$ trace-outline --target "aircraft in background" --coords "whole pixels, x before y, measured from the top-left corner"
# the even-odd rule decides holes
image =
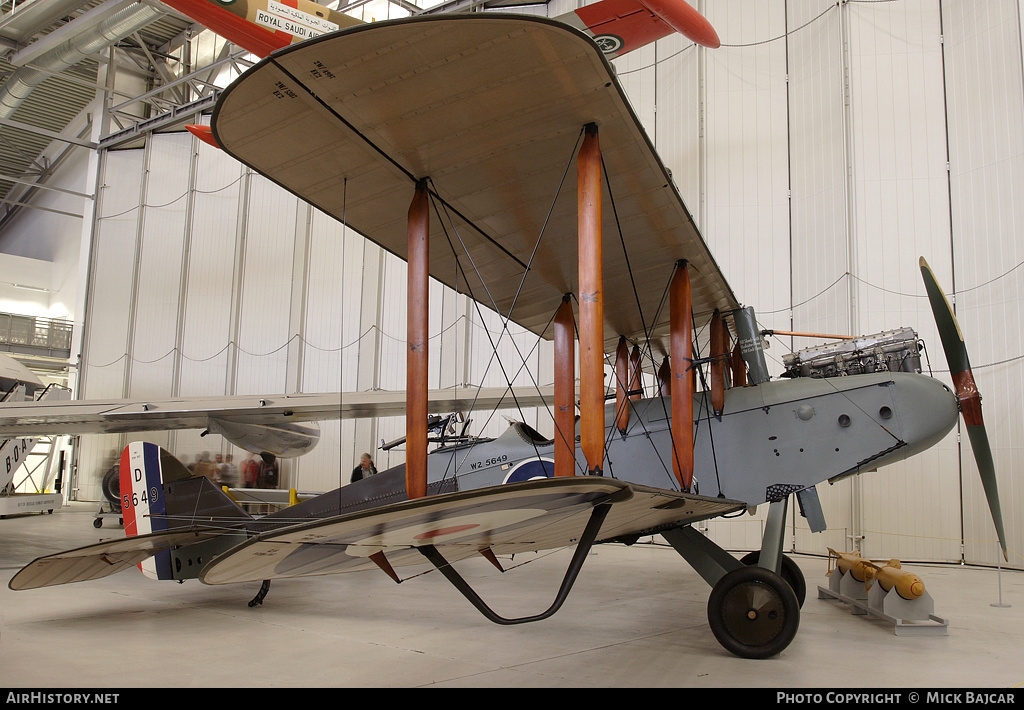
[[[160,0],[166,5],[203,25],[220,36],[262,58],[279,49],[328,33],[364,23],[359,19],[308,0],[233,0],[229,3],[213,0]],[[719,37],[710,23],[684,0],[601,0],[554,18],[590,36],[610,60],[677,32],[706,47],[720,47]],[[185,126],[192,134],[210,145],[219,148],[209,126],[197,124]]]
[[[362,25],[364,21],[309,0],[162,0],[163,4],[198,22],[222,37],[262,58],[287,46],[353,26]],[[715,48],[720,46],[719,36],[710,23],[684,0],[601,0],[553,18],[587,34],[609,58],[620,56],[676,32],[704,46]]]
[[[153,444],[133,443],[122,453],[122,507],[128,537],[40,558],[16,573],[8,586],[20,590],[99,578],[138,564],[149,577],[219,584],[263,581],[251,605],[263,602],[271,580],[378,568],[398,582],[401,567],[429,562],[490,621],[507,626],[547,619],[564,604],[592,545],[660,534],[711,586],[706,617],[722,646],[741,657],[766,658],[782,652],[796,636],[806,585],[797,566],[782,553],[788,503],[794,495],[812,531],[826,528],[815,487],[915,455],[942,440],[962,413],[980,435],[971,439],[1004,555],[1006,542],[976,388],[956,321],[924,260],[921,267],[957,391],[921,373],[917,335],[880,334],[832,349],[830,369],[797,359],[786,378],[770,379],[753,310],[737,300],[620,87],[606,56],[592,37],[559,21],[519,15],[430,15],[357,26],[279,50],[246,72],[222,94],[213,115],[213,138],[230,155],[409,262],[405,464],[262,518],[252,518],[204,479],[186,476],[180,463]],[[495,440],[463,441],[427,452],[428,274],[554,343],[553,439],[517,422]],[[576,547],[553,604],[534,616],[506,618],[495,613],[451,563],[481,555],[500,568],[499,555]],[[740,561],[694,528],[695,523],[761,506],[769,506],[760,550]],[[604,401],[605,354],[615,358],[616,401]],[[637,382],[646,371],[659,373],[660,395],[644,398]]]
[[[271,453],[280,458],[292,458],[310,452],[320,439],[319,420],[401,416],[405,414],[405,392],[379,391],[363,392],[305,393],[166,398],[125,398],[70,400],[68,395],[55,399],[5,401],[0,404],[0,438],[37,438],[42,436],[129,433],[189,429],[220,435],[233,445],[255,454]],[[507,387],[432,390],[429,394],[429,415],[465,411],[475,404],[498,410],[542,406],[551,398],[551,388],[530,389]],[[0,354],[0,369],[6,360]]]
[[[51,513],[63,504],[63,497],[58,493],[37,492],[29,493],[16,493],[14,477],[35,447],[38,436],[5,436],[0,433],[0,516],[43,511]],[[5,353],[0,353],[0,407],[25,402],[61,402],[70,398],[70,394],[64,388],[45,385],[36,374],[16,359]]]

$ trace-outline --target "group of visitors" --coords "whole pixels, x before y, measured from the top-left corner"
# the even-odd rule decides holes
[[[277,459],[273,454],[264,453],[257,457],[251,453],[247,454],[240,467],[234,464],[233,454],[223,455],[217,452],[211,462],[209,452],[203,452],[196,456],[196,460],[189,468],[193,475],[207,477],[219,486],[253,488],[276,488],[279,481],[279,467]]]

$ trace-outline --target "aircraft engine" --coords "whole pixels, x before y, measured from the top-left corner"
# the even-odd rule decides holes
[[[280,458],[290,458],[300,456],[312,450],[320,439],[320,431],[316,422],[298,422],[282,424],[255,424],[211,418],[207,432],[220,435],[236,446],[253,454],[271,453]]]
[[[921,373],[920,343],[915,331],[907,327],[808,348],[782,357],[787,370],[781,376],[791,378],[802,377],[823,378],[844,376],[884,371]]]

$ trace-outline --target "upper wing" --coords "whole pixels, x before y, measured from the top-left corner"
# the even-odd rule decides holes
[[[645,325],[656,335],[668,332],[668,309],[660,306],[676,260],[690,262],[694,312],[699,326],[715,309],[734,310],[737,302],[599,48],[582,32],[546,18],[478,14],[426,16],[358,26],[281,50],[246,72],[224,92],[215,110],[213,125],[217,143],[239,160],[403,258],[407,250],[407,213],[417,179],[428,179],[436,207],[431,212],[430,275],[543,336],[564,294],[578,293],[574,151],[583,126],[596,122],[608,178],[604,211],[604,299],[606,349],[611,352],[620,335],[641,341]],[[631,253],[624,255],[618,236],[620,228]]]
[[[0,436],[8,437],[130,432],[172,429],[200,429],[210,427],[211,421],[272,426],[320,420],[404,415],[406,411],[405,393],[393,391],[273,395],[247,395],[166,399],[43,401],[0,404]],[[434,414],[475,409],[506,409],[545,406],[553,400],[551,388],[524,388],[492,387],[433,390],[429,392],[428,410]]]
[[[632,485],[615,479],[594,477],[544,479],[418,499],[380,508],[296,525],[255,537],[210,562],[199,575],[202,581],[212,584],[329,574],[376,568],[371,556],[383,552],[391,566],[425,563],[416,547],[433,544],[449,562],[467,558],[489,548],[495,555],[572,546],[584,528],[594,505],[613,503],[597,539],[607,540],[678,524],[688,524],[744,508],[743,503]]]

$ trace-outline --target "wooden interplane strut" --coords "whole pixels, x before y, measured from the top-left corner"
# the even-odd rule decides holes
[[[429,283],[429,216],[427,183],[424,179],[416,183],[415,193],[408,214],[407,374],[407,399],[406,486],[409,499],[420,498],[426,496],[427,478],[427,418]]]
[[[616,427],[621,434],[625,435],[628,427],[629,417],[629,409],[628,402],[631,377],[629,361],[629,350],[628,345],[624,337],[620,336],[616,352],[615,369],[614,375],[616,384]]]
[[[641,352],[638,345],[634,345],[630,357],[630,366],[629,399],[634,400],[638,400],[642,398],[641,363]]]
[[[554,413],[555,433],[554,440],[555,476],[569,477],[575,475],[575,321],[570,299],[567,294],[563,299],[554,319]]]
[[[669,356],[665,356],[657,372],[658,386],[658,394],[662,397],[669,397],[671,394],[671,380],[672,374]]]
[[[726,358],[729,354],[728,347],[728,332],[724,321],[720,312],[716,310],[713,315],[710,326],[711,356],[711,390],[712,408],[716,417],[721,417],[723,411],[726,385]]]
[[[587,475],[602,475],[604,451],[604,339],[602,214],[601,175],[602,169],[597,125],[588,123],[578,158],[578,265],[580,289],[580,413],[581,447],[587,462]]]
[[[694,467],[693,412],[692,341],[693,328],[691,287],[688,268],[685,262],[679,262],[670,286],[671,399],[673,456],[673,470],[683,490],[689,493]]]

